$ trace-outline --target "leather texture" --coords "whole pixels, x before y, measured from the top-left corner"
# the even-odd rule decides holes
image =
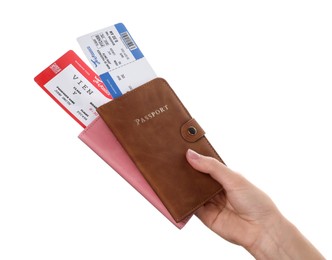
[[[98,117],[82,131],[78,137],[83,142],[109,165],[133,187],[158,210],[172,223],[179,229],[183,228],[189,220],[191,216],[178,223],[175,221],[159,198],[137,168],[116,138],[105,123],[100,117]]]
[[[206,202],[222,191],[222,186],[208,175],[198,172],[190,166],[185,157],[186,151],[190,148],[202,154],[213,157],[223,162],[205,136],[203,130],[192,117],[166,81],[161,78],[156,78],[116,99],[109,102],[99,107],[97,111],[117,138],[142,174],[166,207],[176,222],[180,222],[192,214]]]

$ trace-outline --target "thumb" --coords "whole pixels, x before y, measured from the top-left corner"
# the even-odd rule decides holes
[[[187,160],[192,167],[197,170],[204,173],[208,174],[222,185],[226,191],[235,188],[240,183],[238,182],[242,180],[241,176],[230,169],[225,165],[216,159],[212,157],[202,155],[188,148],[186,155]]]

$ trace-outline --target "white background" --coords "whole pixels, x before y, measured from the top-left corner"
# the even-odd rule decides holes
[[[158,75],[166,78],[190,112],[204,128],[210,141],[229,167],[238,171],[271,196],[279,208],[328,259],[332,258],[331,233],[332,116],[332,73],[332,1],[262,1],[126,1],[2,1],[0,8],[1,40],[1,105],[0,221],[0,259],[80,259],[253,259],[243,248],[225,241],[208,229],[195,217],[180,232],[139,194],[77,138],[82,128],[57,105],[32,79],[70,48],[87,61],[76,40],[80,36],[122,21]]]

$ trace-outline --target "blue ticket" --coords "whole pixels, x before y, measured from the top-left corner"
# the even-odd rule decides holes
[[[155,73],[150,65],[122,22],[114,25],[85,35],[77,38],[79,44],[94,70],[98,74],[112,96],[114,99],[129,91],[157,77]]]

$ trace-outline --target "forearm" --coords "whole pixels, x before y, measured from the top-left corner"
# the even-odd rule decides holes
[[[280,260],[289,259],[302,259],[300,260],[311,259],[325,259],[321,254],[299,231],[296,227],[283,217],[281,215],[276,222],[265,230],[264,233],[258,241],[251,247],[247,249],[256,259],[267,259],[271,260],[276,259]]]

